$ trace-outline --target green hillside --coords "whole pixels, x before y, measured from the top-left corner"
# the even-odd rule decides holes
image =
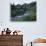
[[[17,17],[18,18],[14,21],[36,21],[36,2],[33,2],[28,4],[26,3],[22,4],[24,5],[16,4],[18,5],[12,4],[11,5],[11,18],[15,18],[16,16],[23,16],[21,17]],[[24,17],[24,14],[28,14],[26,15]]]

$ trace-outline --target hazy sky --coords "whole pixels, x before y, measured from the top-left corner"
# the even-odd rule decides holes
[[[30,41],[35,38],[40,37],[45,37],[46,39],[46,4],[45,6],[46,2],[45,0],[36,0],[37,4],[37,15],[36,13],[37,17],[37,21],[35,22],[11,22],[10,19],[10,3],[13,1],[9,0],[0,0],[0,31],[3,30],[3,29],[8,27],[13,31],[16,29],[21,30],[23,33],[23,44],[28,43],[26,42]],[[15,3],[17,4],[17,3],[21,3],[20,0],[14,0]],[[27,2],[32,2],[32,0],[25,0],[27,1],[23,0],[23,3],[24,1]],[[16,1],[17,2],[15,2],[15,1]],[[22,0],[21,0],[21,1],[22,1]]]
[[[34,0],[10,0],[11,3],[15,2],[13,3],[18,4],[29,3],[33,1],[36,1]]]

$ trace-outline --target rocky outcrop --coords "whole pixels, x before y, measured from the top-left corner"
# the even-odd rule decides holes
[[[34,39],[33,42],[36,43],[46,43],[46,39],[38,38],[36,39]]]

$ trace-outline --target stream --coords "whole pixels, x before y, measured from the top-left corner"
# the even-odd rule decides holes
[[[21,15],[10,18],[14,21],[19,20],[19,19],[24,17],[29,15],[28,14],[28,13],[23,14],[25,15]]]

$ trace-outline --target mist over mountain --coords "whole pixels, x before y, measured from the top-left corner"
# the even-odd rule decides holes
[[[23,18],[23,20],[37,20],[36,19],[36,0],[35,2],[29,3],[24,3],[23,5],[19,4],[15,5],[14,3],[12,4],[11,5],[11,17],[20,16],[24,15],[26,13],[29,15]],[[31,16],[32,16],[32,17],[31,18]],[[27,19],[25,19],[25,18],[26,18]],[[32,18],[33,18],[34,19],[32,19]]]

